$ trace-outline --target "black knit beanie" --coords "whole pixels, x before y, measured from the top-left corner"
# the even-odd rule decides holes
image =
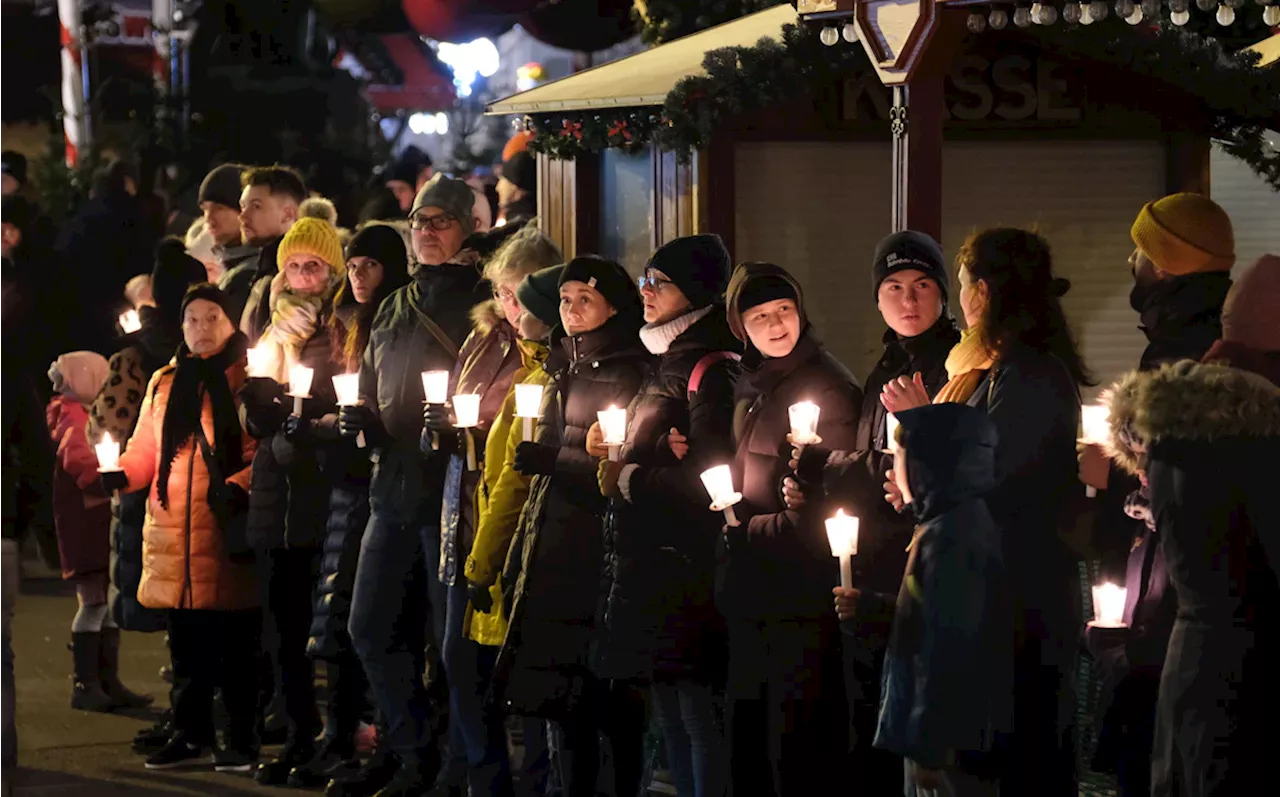
[[[654,252],[646,265],[646,270],[653,269],[661,271],[681,290],[695,309],[710,305],[721,299],[727,287],[732,268],[729,254],[720,236],[713,234],[704,234],[677,238],[663,245]]]
[[[398,230],[387,224],[372,223],[365,226],[358,231],[348,244],[345,256],[347,260],[357,257],[368,257],[378,262],[387,270],[402,273],[407,270],[407,250],[405,240]]]
[[[180,309],[185,307],[185,295],[191,286],[205,283],[207,279],[206,269],[199,261],[187,254],[183,241],[175,237],[162,239],[155,249],[155,262],[151,276],[153,297],[157,308],[166,322],[176,322],[181,318]]]
[[[565,266],[558,283],[557,288],[572,280],[585,283],[599,292],[613,307],[621,315],[642,315],[642,303],[636,284],[622,266],[614,261],[592,255],[575,257]]]
[[[183,297],[178,318],[184,317],[186,308],[195,300],[204,300],[212,302],[220,306],[234,327],[238,326],[239,319],[233,317],[232,310],[234,303],[232,297],[214,285],[206,282],[191,286]]]
[[[873,298],[878,299],[879,286],[887,277],[896,272],[906,270],[919,270],[934,280],[939,287],[944,306],[948,301],[949,280],[941,247],[932,237],[924,233],[908,230],[892,234],[881,240],[876,248],[873,263]]]
[[[560,322],[559,313],[560,300],[558,292],[561,276],[565,269],[565,264],[545,268],[527,276],[521,281],[516,290],[516,297],[522,307],[545,325],[554,329]]]
[[[198,203],[211,202],[239,210],[242,190],[241,178],[245,167],[235,163],[228,163],[219,166],[210,171],[201,183],[198,193]]]
[[[525,150],[516,153],[502,165],[502,176],[520,189],[533,193],[537,191],[537,166],[535,158]]]

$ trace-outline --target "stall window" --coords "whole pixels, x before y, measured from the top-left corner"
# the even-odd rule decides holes
[[[600,228],[599,255],[619,261],[630,273],[639,274],[652,250],[654,225],[653,202],[654,178],[651,157],[648,150],[635,154],[630,154],[614,149],[607,149],[601,155]]]

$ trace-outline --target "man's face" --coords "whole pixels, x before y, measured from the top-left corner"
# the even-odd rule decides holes
[[[927,331],[937,322],[942,312],[942,296],[937,282],[922,271],[914,269],[905,269],[891,274],[881,283],[877,295],[877,305],[887,325],[898,335],[905,338],[913,338]]]
[[[267,186],[249,186],[244,188],[241,197],[241,209],[239,220],[244,240],[252,245],[261,247],[284,235],[297,217],[297,205],[288,195],[273,195]]]
[[[421,263],[432,266],[440,265],[447,262],[460,250],[465,237],[461,222],[440,208],[431,206],[419,209],[410,220],[413,247]]]
[[[1136,284],[1143,287],[1147,287],[1165,279],[1165,274],[1139,249],[1135,249],[1129,259],[1132,274]]]
[[[385,185],[395,196],[403,213],[407,215],[411,207],[416,194],[414,187],[401,180],[388,180]]]
[[[11,257],[14,250],[21,244],[22,236],[20,229],[11,223],[4,222],[0,224],[0,255],[7,257]]]
[[[237,246],[242,242],[239,209],[226,206],[220,203],[209,201],[199,203],[206,226],[216,245],[224,247]]]
[[[14,194],[21,188],[21,183],[11,175],[3,172],[0,176],[0,195],[7,196]]]

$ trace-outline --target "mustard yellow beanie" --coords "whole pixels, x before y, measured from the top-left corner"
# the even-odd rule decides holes
[[[312,255],[328,265],[335,276],[341,277],[345,266],[343,251],[339,235],[334,226],[325,220],[309,217],[299,219],[288,231],[279,245],[277,256],[277,265],[281,270],[290,257],[297,254],[305,254]]]
[[[1131,236],[1136,246],[1162,271],[1175,275],[1195,273],[1229,271],[1235,262],[1234,237],[1230,219],[1222,208],[1206,196],[1193,193],[1177,193],[1147,204],[1143,207],[1131,229]]]

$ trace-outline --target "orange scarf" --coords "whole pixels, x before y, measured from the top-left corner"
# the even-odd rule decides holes
[[[990,352],[983,347],[973,329],[963,331],[960,342],[955,345],[949,354],[945,365],[949,380],[933,399],[933,404],[950,403],[967,403],[988,371],[994,366],[994,360]]]

